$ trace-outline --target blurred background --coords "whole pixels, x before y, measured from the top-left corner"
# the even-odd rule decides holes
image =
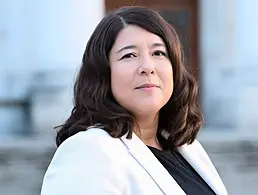
[[[40,188],[44,173],[56,148],[54,138],[56,133],[53,127],[62,123],[70,113],[72,106],[72,87],[88,39],[97,24],[108,11],[123,5],[132,5],[134,1],[126,0],[61,0],[0,0],[0,195],[33,195],[40,194]],[[237,195],[257,194],[258,188],[258,39],[258,1],[253,0],[138,0],[134,4],[155,8],[163,17],[175,27],[184,46],[188,66],[194,70],[194,74],[200,85],[200,101],[206,124],[199,134],[199,139],[206,149],[218,170],[230,194]]]

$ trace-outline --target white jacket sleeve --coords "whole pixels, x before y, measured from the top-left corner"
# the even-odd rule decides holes
[[[81,132],[69,138],[61,144],[57,150],[49,166],[44,178],[41,191],[41,195],[105,195],[119,195],[124,194],[123,186],[119,176],[119,171],[117,171],[117,167],[113,159],[109,156],[104,147],[99,145],[97,141],[93,137]]]

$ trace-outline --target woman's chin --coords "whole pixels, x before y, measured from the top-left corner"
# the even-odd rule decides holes
[[[146,103],[139,105],[136,110],[138,111],[136,112],[142,115],[150,115],[158,113],[159,111],[162,107],[162,105],[153,104],[153,103],[151,104]]]

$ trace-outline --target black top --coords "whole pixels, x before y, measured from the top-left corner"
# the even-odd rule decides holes
[[[164,150],[162,151],[153,147],[149,146],[148,147],[160,162],[180,186],[187,195],[215,195],[214,191],[213,191],[209,186],[199,175],[177,150]]]

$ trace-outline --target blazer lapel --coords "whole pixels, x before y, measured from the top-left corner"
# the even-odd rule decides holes
[[[121,141],[125,144],[128,149],[129,152],[132,156],[145,170],[150,176],[160,189],[165,195],[185,195],[185,193],[173,178],[167,171],[163,166],[157,159],[145,144],[139,139],[135,133],[133,133],[132,139],[126,139],[126,135],[122,137],[121,136]]]
[[[221,195],[227,195],[227,192],[219,175],[216,170],[207,154],[199,142],[196,140],[195,142],[190,145],[185,145],[181,147],[177,148],[181,154],[204,180],[213,190],[216,194]]]

